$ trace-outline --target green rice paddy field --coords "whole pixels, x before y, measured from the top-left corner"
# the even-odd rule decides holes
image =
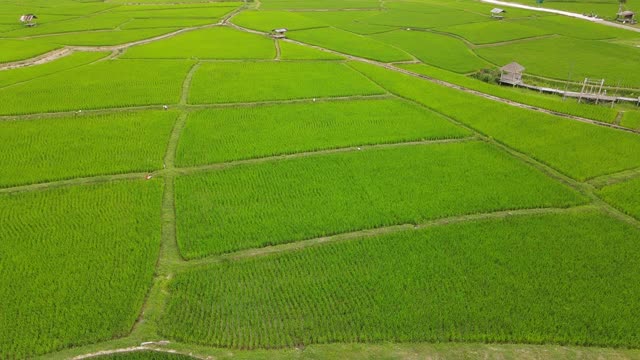
[[[497,68],[514,61],[526,67],[524,81],[574,90],[585,77],[604,79],[608,96],[639,97],[640,32],[545,13],[509,8],[503,21],[488,16],[494,6],[475,0],[263,0],[259,1],[149,0],[0,0],[0,360],[93,358],[112,360],[264,359],[640,359],[640,110],[633,101],[594,104],[516,87],[497,85]],[[548,1],[551,9],[618,8],[615,1],[593,3]],[[36,14],[35,27],[18,20],[22,14]],[[287,27],[286,38],[275,39],[270,31]]]

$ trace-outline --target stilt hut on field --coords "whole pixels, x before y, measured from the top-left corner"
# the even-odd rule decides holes
[[[516,62],[511,63],[506,65],[500,68],[501,73],[500,82],[503,83],[514,85],[514,86],[522,83],[522,76],[524,69],[526,68]]]
[[[35,26],[36,24],[34,20],[38,18],[35,14],[25,14],[20,17],[19,21],[25,25],[25,26],[30,27]]]
[[[278,29],[273,29],[271,32],[271,36],[276,39],[281,39],[286,37],[286,32],[289,30],[285,28],[280,28]]]
[[[506,14],[506,10],[499,8],[493,8],[491,11],[491,17],[497,19],[502,19],[504,18],[504,14]]]
[[[618,13],[617,12],[617,16],[616,20],[623,23],[635,24],[636,23],[635,18],[635,14],[633,11],[625,10],[627,11],[622,11]]]

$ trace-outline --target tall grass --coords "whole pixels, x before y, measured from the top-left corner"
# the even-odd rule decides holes
[[[586,201],[581,195],[489,145],[478,142],[413,146],[388,149],[375,149],[238,167],[180,178],[176,182],[176,208],[178,241],[182,255],[187,258],[195,258],[237,250],[282,243],[340,233],[399,224],[416,223],[429,219],[465,214],[510,209],[571,206]]]
[[[414,104],[399,100],[384,99],[349,101],[325,102],[203,110],[190,115],[182,132],[178,148],[176,163],[180,166],[187,166],[317,150],[360,145],[462,137],[471,133],[467,130],[454,125],[439,115]]]
[[[173,112],[150,111],[148,112],[123,112],[104,115],[22,121],[5,121],[0,123],[0,187],[88,176],[134,172],[150,171],[162,169],[162,161],[171,130],[177,114]]]
[[[27,193],[0,195],[0,297],[3,303],[0,307],[0,359],[22,359],[72,346],[76,346],[127,335],[139,313],[152,278],[159,248],[162,188],[160,180],[121,182],[102,185],[73,187]]]
[[[583,180],[640,166],[640,157],[636,156],[640,151],[640,137],[634,134],[519,108],[458,91],[423,80],[367,64],[351,63],[351,66],[359,70],[390,91],[404,97],[412,99],[468,125],[493,138],[533,157],[578,180]]]
[[[499,219],[449,225],[324,245],[281,254],[222,263],[178,274],[170,286],[170,296],[161,329],[162,334],[177,341],[243,349],[289,347],[320,343],[349,342],[464,342],[560,344],[625,347],[640,347],[640,318],[634,315],[640,311],[640,254],[638,229],[597,212],[583,212]]]

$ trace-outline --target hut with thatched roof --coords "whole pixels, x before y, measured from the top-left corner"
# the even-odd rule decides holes
[[[522,76],[524,69],[526,68],[516,62],[511,63],[506,65],[500,68],[501,73],[500,82],[503,83],[514,85],[514,86],[522,83]]]

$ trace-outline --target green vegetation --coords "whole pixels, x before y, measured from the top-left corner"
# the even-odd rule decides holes
[[[57,49],[61,47],[60,45],[53,44],[37,40],[24,40],[0,39],[0,47],[2,50],[0,53],[0,63],[11,62],[31,58]]]
[[[327,24],[299,14],[283,11],[244,11],[233,18],[233,23],[246,28],[257,30],[264,32],[269,32],[273,29],[280,28],[286,28],[290,30],[308,29],[311,28],[326,27]]]
[[[449,9],[445,12],[429,13],[409,11],[390,10],[366,19],[369,24],[380,25],[395,26],[404,28],[408,27],[413,28],[431,28],[477,22],[487,21],[488,17],[476,13]]]
[[[119,353],[95,357],[95,359],[100,360],[193,360],[197,358],[181,354],[176,354],[160,351],[135,351],[133,352]]]
[[[317,20],[337,28],[359,34],[370,34],[393,30],[394,27],[383,26],[379,25],[373,25],[367,22],[369,17],[373,16],[380,13],[379,11],[366,10],[364,11],[325,11],[305,12],[304,15],[309,18]]]
[[[607,186],[599,190],[599,195],[603,197],[606,201],[615,207],[634,217],[640,221],[640,178],[636,178],[628,181]]]
[[[288,242],[333,234],[406,223],[419,223],[427,219],[498,210],[543,207],[562,207],[582,203],[584,199],[568,188],[552,181],[534,169],[523,165],[511,157],[483,143],[466,143],[413,146],[390,149],[377,149],[276,162],[251,166],[242,166],[176,179],[176,202],[178,242],[183,256],[190,259],[242,249]]]
[[[311,48],[288,42],[284,41],[279,41],[279,45],[281,52],[281,59],[284,60],[337,60],[344,59],[343,57],[327,52],[318,50]]]
[[[466,88],[533,106],[554,111],[609,123],[613,123],[617,115],[617,111],[607,106],[598,106],[589,104],[579,103],[572,99],[564,99],[556,95],[541,94],[527,89],[517,88],[506,86],[502,86],[495,83],[487,83],[469,76],[454,73],[427,65],[423,64],[398,64],[397,67],[462,86]],[[633,116],[634,112],[627,115]]]
[[[236,348],[265,348],[337,342],[424,341],[550,343],[637,347],[640,343],[637,332],[640,320],[634,315],[640,306],[637,295],[640,282],[638,230],[598,212],[584,212],[509,218],[448,225],[326,245],[266,257],[227,262],[179,274],[171,284],[171,294],[162,329],[163,334],[178,341]]]
[[[181,85],[192,63],[183,61],[114,60],[116,61],[105,61],[36,79],[31,81],[0,89],[0,96],[3,100],[0,114],[19,114],[99,108],[178,103],[180,97]]]
[[[111,360],[274,359],[523,359],[639,359],[640,330],[640,243],[640,135],[640,112],[633,102],[592,105],[520,88],[497,85],[498,67],[514,60],[526,65],[525,83],[577,91],[584,77],[605,78],[609,95],[640,96],[640,34],[580,19],[509,7],[504,21],[489,17],[495,5],[475,0],[220,0],[0,0],[0,301],[0,360],[99,358]],[[617,9],[618,1],[553,0],[550,7]],[[25,26],[17,17],[36,13],[38,26]],[[275,28],[288,28],[284,40],[268,34]]]
[[[128,58],[170,58],[182,59],[186,58],[203,59],[271,59],[275,57],[275,48],[272,40],[268,38],[246,33],[225,27],[214,27],[207,29],[192,31],[167,39],[129,49],[123,57]]]
[[[3,170],[0,174],[0,186],[18,185],[76,177],[111,174],[150,171],[162,168],[162,161],[169,135],[176,117],[176,112],[150,112],[120,112],[107,115],[83,116],[25,121],[8,121],[0,122],[0,166]],[[140,138],[144,141],[134,141]]]
[[[155,37],[176,31],[178,28],[170,28],[164,27],[162,28],[143,29],[116,31],[104,31],[93,33],[75,33],[50,36],[46,39],[56,44],[67,45],[84,46],[117,45]]]
[[[36,78],[67,70],[91,63],[106,56],[108,54],[98,52],[94,53],[90,53],[78,52],[52,62],[36,66],[19,68],[2,71],[0,73],[0,87],[6,86],[20,82],[27,81]]]
[[[354,62],[349,64],[362,72],[393,93],[416,101],[426,106],[466,124],[498,141],[525,153],[542,162],[574,178],[582,181],[596,176],[622,171],[640,166],[640,157],[629,155],[640,153],[640,139],[637,135],[613,129],[600,127],[503,104],[402,74],[395,73],[372,65]]]
[[[442,117],[414,104],[397,100],[363,100],[359,101],[343,101],[302,104],[276,105],[205,110],[190,115],[182,134],[178,149],[176,163],[180,166],[187,166],[300,152],[360,145],[461,137],[469,134],[469,132],[452,124]]]
[[[344,8],[355,9],[379,8],[380,4],[378,0],[319,0],[315,1],[297,0],[267,0],[265,1],[261,1],[261,9],[286,9],[340,9]]]
[[[598,41],[574,39],[565,37],[554,37],[476,49],[477,54],[500,66],[516,60],[526,68],[527,73],[565,80],[570,76],[572,80],[582,81],[586,77],[600,79],[605,78],[608,84],[614,85],[621,80],[626,85],[640,86],[640,75],[635,70],[640,59],[640,49],[623,45]]]
[[[438,30],[460,36],[475,44],[484,44],[502,42],[552,34],[549,30],[543,27],[526,26],[516,21],[488,21],[486,22],[475,23],[439,28]]]
[[[241,63],[207,63],[202,65],[194,75],[189,100],[192,104],[246,102],[272,100],[285,100],[307,98],[382,94],[383,90],[358,73],[341,63],[329,62],[295,62],[253,63],[243,62]]]
[[[483,60],[479,58],[461,41],[451,37],[443,35],[420,31],[414,31],[399,30],[375,35],[376,38],[398,47],[410,53],[416,57],[421,61],[437,67],[460,73],[468,73],[486,67],[487,63]],[[434,51],[434,49],[446,49],[446,51]]]
[[[622,126],[637,130],[640,130],[640,112],[634,111],[628,111],[624,113],[624,114],[620,124]]]
[[[26,358],[71,346],[90,343],[128,334],[139,313],[151,281],[159,247],[160,233],[161,181],[120,182],[93,186],[67,187],[53,190],[0,195],[0,254],[0,299],[7,299],[0,308],[0,359]]]
[[[287,37],[306,43],[319,46],[339,52],[384,62],[389,62],[411,60],[410,55],[392,46],[371,38],[366,37],[335,28],[321,28],[316,29],[291,32]]]

